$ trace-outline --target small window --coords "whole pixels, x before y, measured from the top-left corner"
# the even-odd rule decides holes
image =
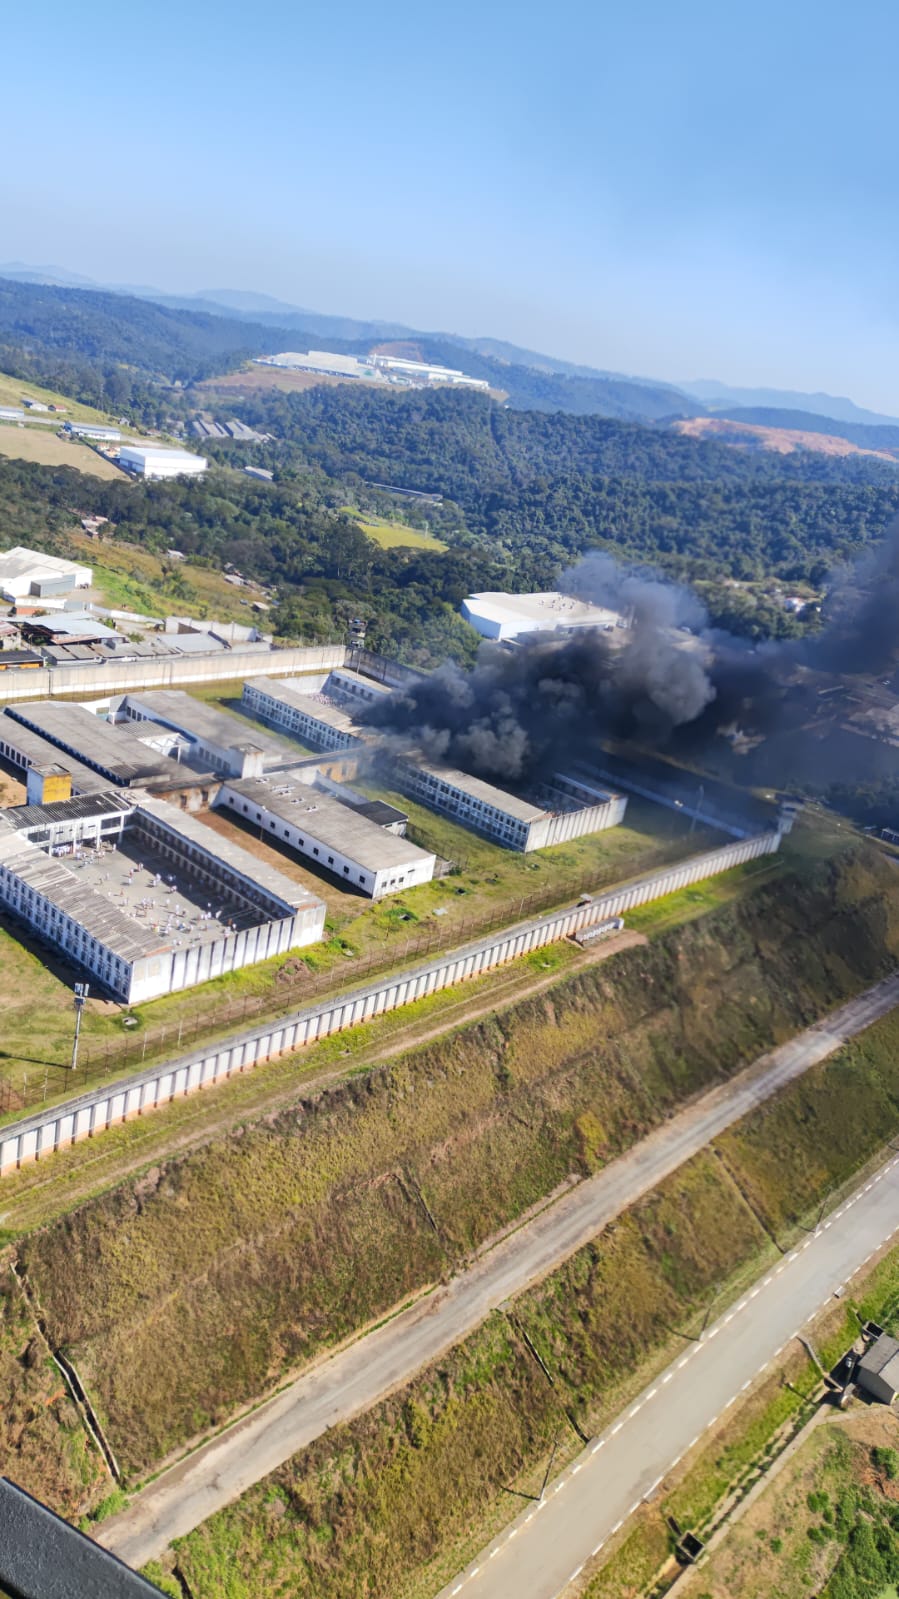
[[[349,866],[343,866],[343,874],[348,876],[350,870]]]
[[[334,865],[334,857],[330,854],[327,859],[329,865]]]

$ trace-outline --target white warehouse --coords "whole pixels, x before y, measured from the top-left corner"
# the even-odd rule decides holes
[[[45,805],[15,807],[0,812],[0,901],[117,999],[133,1004],[180,990],[321,939],[326,907],[317,896],[172,806],[143,794],[103,793]]]
[[[90,587],[92,582],[92,568],[77,562],[53,556],[21,546],[17,546],[0,554],[0,596],[13,602],[33,595],[38,597],[68,593],[72,589]]]
[[[262,780],[225,781],[214,805],[231,811],[259,829],[261,834],[303,854],[314,864],[338,877],[346,886],[375,899],[431,881],[437,859],[404,838],[370,820],[349,803],[289,772],[274,773]]]
[[[208,466],[207,459],[176,448],[160,446],[149,446],[124,444],[119,449],[117,458],[118,464],[133,475],[151,479],[166,479],[184,475],[199,475],[206,471]]]
[[[537,633],[565,633],[585,629],[611,630],[619,623],[618,615],[614,612],[558,592],[512,594],[499,591],[472,594],[462,602],[461,615],[482,637],[500,641]]]

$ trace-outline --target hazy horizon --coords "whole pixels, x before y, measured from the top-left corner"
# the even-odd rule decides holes
[[[786,12],[764,0],[746,20],[701,0],[674,14],[655,0],[639,0],[626,14],[569,1],[551,12],[500,6],[487,13],[464,0],[449,18],[394,1],[376,15],[351,0],[341,10],[272,4],[259,28],[234,4],[138,4],[106,27],[90,27],[61,0],[11,13],[5,22],[10,72],[6,108],[12,154],[3,179],[3,257],[62,266],[102,282],[149,284],[174,295],[219,286],[260,293],[320,312],[502,339],[581,364],[677,383],[707,377],[732,385],[824,391],[882,411],[899,413],[899,342],[894,289],[893,131],[884,132],[897,14],[870,0],[854,15],[851,36],[837,7],[800,0]],[[37,114],[25,64],[39,53],[43,109]]]

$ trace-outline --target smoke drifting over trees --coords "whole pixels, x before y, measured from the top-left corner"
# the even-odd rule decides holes
[[[587,556],[561,582],[564,591],[621,613],[630,626],[610,632],[588,630],[564,639],[537,638],[511,650],[485,642],[471,672],[447,665],[423,681],[398,690],[369,710],[366,720],[435,759],[499,782],[523,782],[560,764],[591,756],[605,739],[698,755],[738,733],[752,739],[783,727],[785,696],[803,667],[826,671],[880,673],[895,668],[899,641],[899,526],[895,525],[877,552],[834,580],[827,606],[828,622],[815,640],[755,647],[708,628],[700,601],[688,590],[654,576],[622,568],[608,555]]]

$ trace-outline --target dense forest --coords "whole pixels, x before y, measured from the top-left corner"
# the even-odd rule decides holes
[[[589,546],[607,547],[630,559],[658,564],[684,578],[756,580],[771,576],[820,584],[829,570],[878,537],[899,507],[899,469],[867,457],[832,458],[804,451],[785,457],[734,451],[728,446],[596,417],[581,418],[504,410],[477,394],[425,391],[385,394],[360,389],[320,388],[294,394],[268,393],[247,398],[235,408],[244,419],[276,437],[260,454],[279,475],[311,467],[365,495],[376,482],[442,494],[450,501],[439,520],[441,531],[455,520],[488,549],[494,561],[545,569],[567,564]]]

